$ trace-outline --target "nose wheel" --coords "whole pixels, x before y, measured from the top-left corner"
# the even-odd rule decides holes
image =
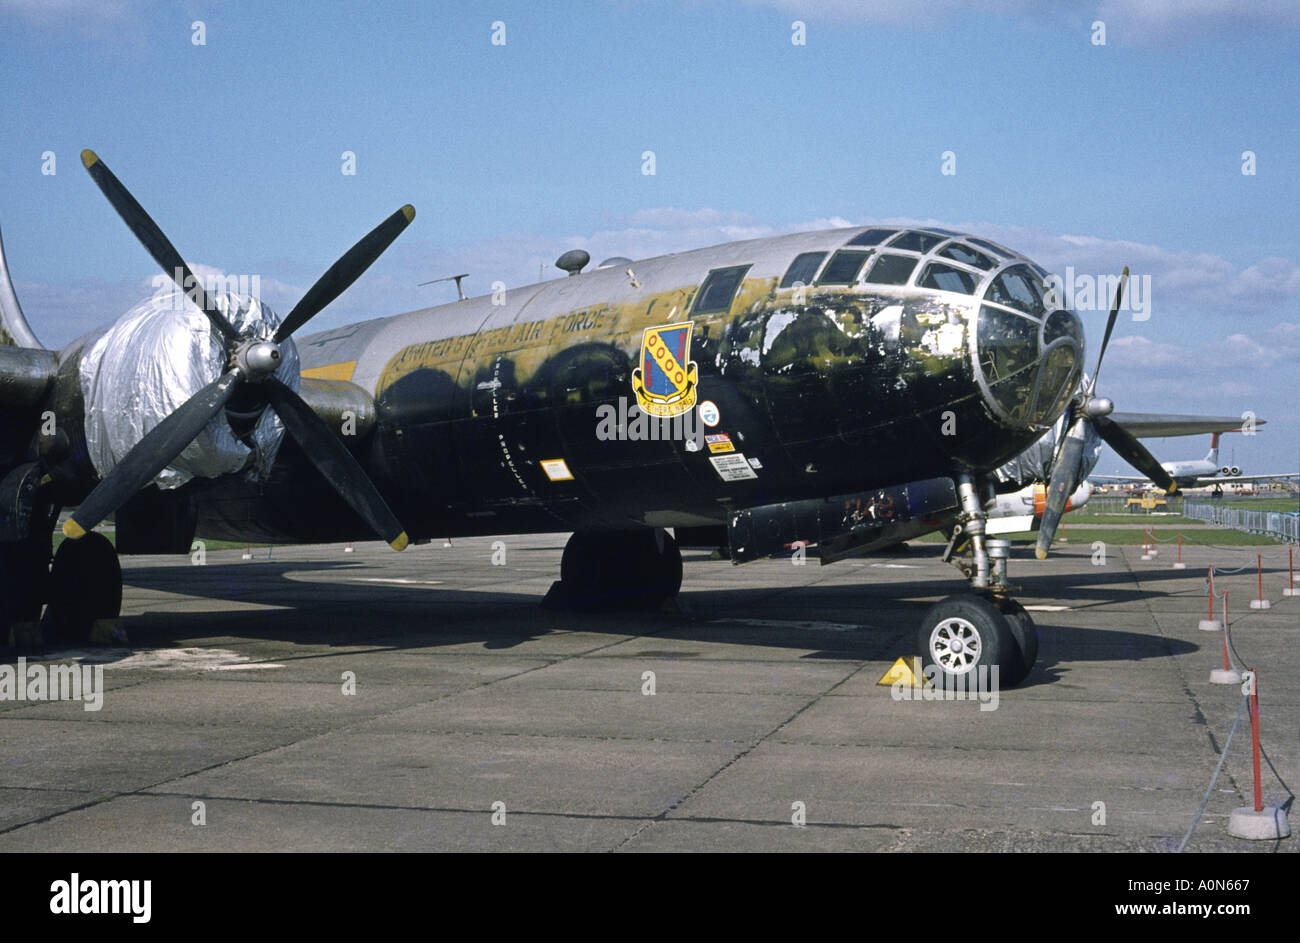
[[[923,619],[917,635],[917,647],[921,654],[923,669],[933,665],[939,673],[936,682],[957,689],[973,690],[980,669],[998,668],[997,684],[1008,688],[1019,683],[1029,674],[1037,657],[1038,643],[1037,630],[1027,612],[1015,600],[972,594],[964,594],[946,598],[933,606]],[[986,671],[985,676],[991,684],[992,674]]]

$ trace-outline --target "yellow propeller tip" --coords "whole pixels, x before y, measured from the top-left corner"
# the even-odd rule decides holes
[[[408,536],[404,531],[389,543],[393,550],[400,552],[407,548],[409,541]]]
[[[1172,486],[1168,489],[1167,493],[1172,495],[1178,491],[1178,486],[1176,482],[1171,485]]]
[[[1038,560],[1042,560],[1046,559],[1047,555],[1047,550],[1041,547],[1037,547],[1035,552]]]
[[[84,537],[87,532],[74,520],[70,518],[65,522],[62,529],[64,534],[67,538],[75,540]]]
[[[84,167],[88,169],[100,161],[94,150],[86,149],[81,152],[81,159]]]
[[[408,223],[412,221],[416,215],[414,205],[406,204],[401,209],[401,211],[405,217]]]

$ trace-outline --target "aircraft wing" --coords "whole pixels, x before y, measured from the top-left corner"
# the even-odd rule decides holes
[[[1232,483],[1244,483],[1261,481],[1295,479],[1300,478],[1300,472],[1280,474],[1266,474],[1212,477],[1201,477],[1197,479],[1197,486],[1206,485]]]
[[[1229,432],[1241,429],[1245,421],[1242,417],[1223,417],[1192,415],[1164,414],[1125,412],[1114,412],[1109,415],[1110,420],[1119,424],[1127,431],[1137,437],[1167,437]],[[1254,425],[1263,425],[1267,421],[1256,418]],[[1119,480],[1145,480],[1139,478]]]
[[[1300,472],[1293,473],[1228,476],[1198,476],[1193,487],[1198,487],[1215,484],[1242,483],[1275,480],[1300,479]],[[1093,474],[1088,476],[1088,480],[1143,483],[1150,482],[1149,478],[1138,476],[1099,475]]]

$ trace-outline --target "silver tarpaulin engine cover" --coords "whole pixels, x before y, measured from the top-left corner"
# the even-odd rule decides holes
[[[102,478],[152,429],[210,382],[224,373],[227,359],[219,336],[201,310],[177,289],[174,293],[159,293],[129,311],[87,351],[80,364],[80,382],[85,404],[85,430],[89,455]],[[252,432],[252,450],[234,436],[223,414],[218,414],[176,460],[154,478],[153,483],[163,490],[178,488],[195,476],[212,478],[251,467],[260,476],[268,470],[285,431],[274,411],[265,409]],[[270,309],[250,297],[227,292],[209,293],[209,297],[242,336],[270,340],[280,320]],[[280,344],[282,360],[275,376],[294,391],[299,387],[299,357],[291,339]]]

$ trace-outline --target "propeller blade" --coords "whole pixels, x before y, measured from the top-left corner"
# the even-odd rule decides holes
[[[385,251],[415,217],[414,207],[407,203],[359,241],[324,273],[298,303],[281,324],[273,337],[276,343],[282,342],[341,294]]]
[[[312,463],[357,513],[395,550],[401,551],[407,546],[408,536],[360,465],[329,427],[295,392],[272,376],[261,384],[272,407],[282,420],[287,430]]]
[[[176,281],[179,287],[196,300],[212,324],[230,344],[236,341],[240,335],[210,299],[184,260],[159,227],[112,172],[92,150],[82,150],[81,156],[84,167],[112,205],[137,238],[169,277]]]
[[[1133,467],[1169,493],[1177,491],[1177,484],[1149,451],[1142,445],[1138,439],[1120,425],[1105,417],[1100,417],[1095,422],[1095,428],[1102,439]]]
[[[1098,357],[1097,363],[1088,390],[1089,398],[1095,390],[1102,361],[1116,322],[1123,294],[1129,275],[1129,270],[1126,265],[1122,272],[1111,311],[1109,315]]]
[[[242,376],[236,371],[230,371],[204,387],[146,434],[93,490],[64,525],[63,532],[68,538],[79,539],[143,488],[164,468],[173,461],[223,408],[238,387]]]
[[[1045,559],[1070,496],[1077,485],[1082,463],[1086,434],[1087,416],[1080,415],[1073,422],[1055,461],[1046,494],[1046,500],[1036,546],[1036,555],[1039,560]]]

